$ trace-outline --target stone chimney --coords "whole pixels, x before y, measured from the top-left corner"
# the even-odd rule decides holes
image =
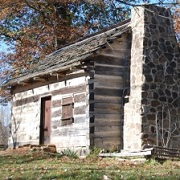
[[[169,9],[150,5],[135,7],[132,11],[131,28],[132,26],[132,42],[130,68],[130,94],[128,99],[129,101],[125,104],[124,117],[124,127],[123,131],[124,135],[124,150],[137,150],[149,145],[155,145],[172,148],[180,148],[180,54],[173,27],[173,20]]]

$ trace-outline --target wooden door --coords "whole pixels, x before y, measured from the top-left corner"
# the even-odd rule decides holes
[[[41,112],[40,129],[40,144],[49,144],[50,142],[51,125],[51,97],[46,97],[41,99]]]

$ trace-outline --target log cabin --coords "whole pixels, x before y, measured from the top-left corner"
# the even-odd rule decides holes
[[[73,150],[87,153],[93,147],[111,151],[130,150],[137,150],[141,149],[147,145],[155,145],[180,149],[180,55],[178,46],[173,27],[173,21],[169,9],[150,5],[144,5],[132,9],[131,19],[121,22],[95,34],[86,37],[78,41],[64,47],[52,53],[27,72],[14,78],[9,79],[4,85],[4,87],[10,87],[12,94],[12,104],[11,127],[14,134],[9,139],[9,146],[12,146],[13,140],[19,145],[28,144],[55,144],[58,151],[68,148]]]

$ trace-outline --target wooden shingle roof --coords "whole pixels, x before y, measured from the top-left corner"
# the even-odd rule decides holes
[[[37,64],[34,68],[29,70],[25,73],[16,77],[13,78],[7,81],[3,86],[13,86],[22,82],[25,82],[37,77],[41,77],[45,75],[64,71],[68,69],[69,68],[75,67],[81,64],[82,60],[83,61],[94,54],[97,50],[101,49],[103,46],[107,44],[107,42],[118,37],[123,33],[129,30],[130,28],[129,23],[130,25],[130,19],[122,22],[116,25],[110,27],[104,30],[87,37],[70,45],[64,47],[54,52],[47,56],[44,60],[40,61]]]

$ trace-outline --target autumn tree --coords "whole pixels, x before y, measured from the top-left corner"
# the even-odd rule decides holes
[[[0,30],[1,38],[11,47],[10,51],[11,53],[7,55],[5,54],[2,55],[3,61],[9,64],[13,70],[16,69],[14,75],[21,73],[32,65],[35,61],[56,50],[62,45],[74,40],[80,34],[80,30],[71,26],[72,14],[70,11],[69,5],[71,2],[75,3],[76,1],[69,0],[59,1],[51,0],[43,1],[39,0],[35,1],[25,0],[14,0],[16,1],[7,0],[5,1],[1,0],[0,3],[1,10],[1,14],[0,18],[1,22]]]
[[[15,1],[7,0],[0,0],[0,8],[1,12],[0,17],[0,36],[3,41],[9,48],[8,53],[4,52],[1,53],[0,68],[1,75],[8,77],[6,78],[19,75],[35,65],[39,60],[43,60],[44,57],[52,52],[69,43],[89,34],[100,30],[107,26],[126,19],[129,15],[130,3],[134,3],[137,1],[128,0],[123,3],[113,0],[114,1],[100,0],[60,0],[13,0]],[[0,95],[6,95],[4,91]]]

